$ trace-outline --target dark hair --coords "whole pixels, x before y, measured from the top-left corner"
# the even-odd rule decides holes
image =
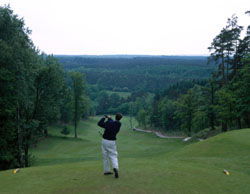
[[[115,117],[115,119],[119,121],[120,120],[122,119],[123,115],[121,113],[117,113]]]

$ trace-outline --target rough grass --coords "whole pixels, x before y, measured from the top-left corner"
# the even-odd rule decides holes
[[[206,140],[194,144],[184,143],[180,140],[176,139],[161,139],[152,134],[146,134],[132,131],[129,127],[128,119],[124,119],[122,128],[117,141],[119,154],[120,176],[118,180],[113,178],[113,176],[102,176],[102,165],[100,147],[101,138],[98,133],[98,127],[96,126],[97,118],[93,118],[89,120],[81,122],[79,129],[79,139],[75,140],[72,133],[65,139],[60,133],[61,129],[56,126],[50,128],[51,136],[39,144],[32,152],[35,156],[36,160],[33,167],[23,169],[18,173],[13,175],[11,170],[0,172],[0,193],[120,193],[191,193],[250,193],[250,170],[249,166],[250,162],[250,129],[237,130],[221,134]],[[227,169],[230,173],[229,177],[223,173],[223,169]]]

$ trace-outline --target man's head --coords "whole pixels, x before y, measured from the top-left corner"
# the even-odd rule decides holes
[[[123,116],[122,115],[121,113],[117,113],[115,117],[115,118],[117,121],[121,120]]]

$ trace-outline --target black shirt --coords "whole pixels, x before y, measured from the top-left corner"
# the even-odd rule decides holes
[[[108,119],[105,123],[105,118],[103,118],[98,122],[98,126],[99,126],[105,129],[103,136],[104,139],[109,140],[116,140],[116,136],[120,129],[121,125],[121,123],[120,122],[116,120],[116,121],[111,120],[113,119]]]

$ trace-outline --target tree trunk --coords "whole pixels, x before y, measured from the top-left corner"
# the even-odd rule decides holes
[[[229,57],[230,59],[229,55],[230,55],[229,51],[227,52],[227,56],[226,69],[226,83],[228,83],[229,77]]]
[[[222,122],[222,132],[226,132],[228,129],[227,122],[223,121]]]
[[[215,122],[214,123],[215,120],[214,107],[213,109],[214,101],[214,86],[212,81],[211,86],[211,105],[212,105],[210,117],[210,124],[211,130],[215,130],[215,128],[214,124]]]
[[[46,128],[44,128],[44,133],[45,137],[48,137],[48,129]]]
[[[222,78],[223,82],[222,80],[222,85],[226,84],[225,83],[225,68],[224,64],[225,66],[224,61],[224,57],[222,54],[222,64],[221,68],[222,72]]]
[[[190,111],[188,121],[188,132],[189,136],[191,136],[192,124],[192,114]]]
[[[28,153],[29,155],[28,149],[29,151],[29,146],[27,141],[26,143],[25,148],[24,152],[25,150],[25,167],[28,167],[29,165],[29,156]]]
[[[17,121],[16,119],[17,123],[17,129],[18,145],[18,158],[20,167],[24,167],[25,164],[23,151],[22,146],[23,142],[23,138],[22,131],[20,125],[20,111],[19,102],[17,102]]]
[[[78,107],[78,102],[76,101],[78,101],[76,93],[76,84],[74,80],[74,93],[75,97],[74,95],[75,99],[75,112],[74,119],[74,123],[75,131],[74,129],[75,133],[75,138],[77,138],[77,121]]]
[[[250,128],[250,115],[245,115],[245,116],[244,120],[247,128]]]
[[[238,117],[237,120],[238,124],[238,128],[241,129],[242,127],[241,122],[241,118]]]
[[[213,111],[210,116],[210,124],[211,130],[215,130],[214,121],[215,120],[214,117],[215,119]]]
[[[36,96],[34,108],[33,112],[32,119],[35,119],[38,106],[39,100],[39,90],[37,86],[36,91]]]
[[[131,129],[133,129],[133,125],[132,121],[133,117],[132,118],[133,114],[132,116],[133,113],[132,108],[132,103],[130,106],[130,114],[129,112],[130,116],[130,123]]]
[[[75,126],[74,124],[75,128],[75,138],[77,138],[77,123],[75,119]]]

